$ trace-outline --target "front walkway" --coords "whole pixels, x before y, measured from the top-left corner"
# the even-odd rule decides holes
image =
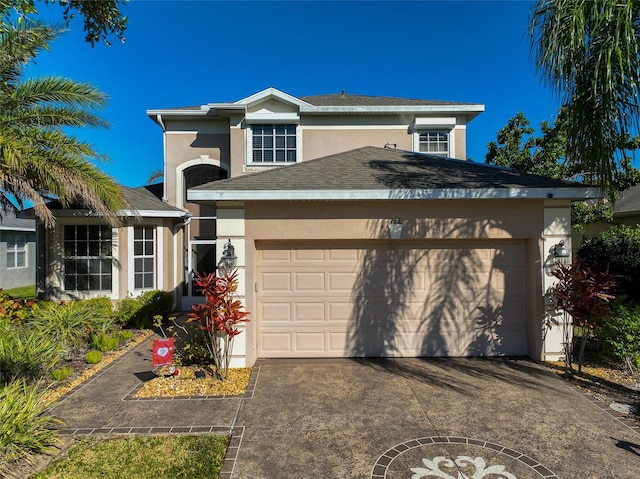
[[[381,361],[353,360],[259,361],[254,368],[253,383],[245,398],[136,400],[125,399],[151,371],[151,340],[147,340],[73,393],[51,411],[66,423],[65,434],[114,433],[234,433],[222,479],[275,478],[400,479],[475,477],[513,479],[557,478],[562,479],[638,479],[640,468],[640,434],[568,386],[553,373],[529,361],[477,359],[410,359]]]

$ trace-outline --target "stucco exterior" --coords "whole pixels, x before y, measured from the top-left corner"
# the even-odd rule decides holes
[[[309,243],[340,245],[361,244],[393,244],[389,237],[388,226],[391,218],[400,218],[404,226],[402,237],[396,243],[428,249],[430,244],[444,239],[450,246],[478,243],[479,239],[488,243],[511,240],[523,245],[525,253],[521,280],[526,282],[527,355],[535,359],[557,359],[562,353],[562,323],[549,321],[545,313],[545,292],[552,282],[549,274],[550,262],[548,250],[556,242],[562,240],[569,241],[569,210],[567,201],[524,200],[464,201],[341,202],[246,202],[243,206],[236,204],[225,208],[219,205],[218,213],[228,219],[218,225],[220,243],[223,237],[231,240],[236,249],[241,281],[239,299],[244,300],[248,311],[258,311],[256,257],[256,250],[264,245],[283,243],[291,245]],[[235,364],[252,364],[257,358],[257,336],[255,322],[246,325],[246,351],[236,348]],[[444,266],[456,270],[456,263]],[[516,278],[506,278],[505,282],[513,282]]]

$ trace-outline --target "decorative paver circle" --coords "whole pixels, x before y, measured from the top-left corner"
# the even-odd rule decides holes
[[[557,475],[533,458],[502,445],[472,438],[445,436],[436,436],[410,440],[392,447],[379,457],[372,470],[371,479],[427,479],[431,478],[454,479],[559,479]]]

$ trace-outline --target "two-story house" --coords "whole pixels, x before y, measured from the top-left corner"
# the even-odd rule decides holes
[[[544,297],[557,252],[570,245],[569,201],[594,196],[598,193],[578,184],[527,175],[466,161],[466,127],[485,107],[477,104],[352,95],[344,93],[296,98],[271,87],[241,100],[183,108],[149,110],[146,114],[162,128],[164,149],[164,184],[154,188],[127,189],[128,197],[138,212],[122,212],[126,224],[115,231],[101,224],[100,219],[75,211],[57,211],[56,229],[41,233],[48,256],[41,278],[43,288],[54,297],[108,296],[115,300],[148,289],[174,290],[177,308],[186,309],[201,298],[193,284],[194,273],[216,272],[225,244],[232,244],[240,282],[238,294],[252,315],[234,350],[237,364],[251,364],[259,357],[427,356],[523,355],[538,359],[561,355],[561,326],[546,322]]]

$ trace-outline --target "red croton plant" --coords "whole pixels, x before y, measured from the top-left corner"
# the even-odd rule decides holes
[[[562,312],[573,319],[573,325],[580,327],[582,334],[578,359],[578,372],[581,372],[583,363],[585,346],[590,331],[601,326],[603,321],[611,314],[608,302],[615,298],[611,292],[615,284],[614,277],[608,273],[594,271],[588,265],[576,260],[573,264],[569,265],[560,264],[552,273],[558,280],[552,291],[556,311]],[[570,373],[572,369],[573,341],[568,329],[565,339],[565,346],[566,362]]]
[[[248,321],[247,317],[249,313],[245,312],[241,301],[237,300],[234,296],[238,286],[237,271],[230,273],[225,271],[219,278],[214,273],[204,276],[197,274],[195,283],[201,290],[207,301],[203,304],[192,305],[193,311],[189,315],[188,322],[199,322],[198,328],[204,330],[209,338],[208,347],[213,359],[217,378],[223,381],[227,379],[232,352],[234,337],[241,333],[237,326]]]

